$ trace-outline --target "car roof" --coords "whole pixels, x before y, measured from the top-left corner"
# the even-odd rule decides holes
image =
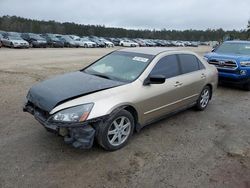
[[[139,48],[127,48],[119,50],[118,51],[128,52],[137,53],[152,55],[154,55],[154,56],[159,54],[160,53],[165,52],[176,51],[180,51],[180,49],[174,48],[158,47],[141,47]]]
[[[233,40],[231,41],[225,41],[225,43],[246,43],[250,44],[250,41],[244,40]]]

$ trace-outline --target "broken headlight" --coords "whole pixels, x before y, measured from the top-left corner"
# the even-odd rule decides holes
[[[54,122],[68,123],[81,122],[85,121],[88,117],[90,112],[92,109],[94,104],[92,103],[88,103],[90,104],[86,104],[73,107],[62,110],[54,114],[51,119]]]

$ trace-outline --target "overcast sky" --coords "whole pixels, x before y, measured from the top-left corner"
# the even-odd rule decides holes
[[[15,15],[23,17],[41,20],[55,20],[61,22],[74,22],[82,24],[96,24],[108,26],[121,27],[136,29],[164,29],[176,29],[180,30],[187,29],[205,29],[210,28],[214,29],[221,28],[228,30],[234,29],[238,30],[246,28],[247,22],[250,18],[250,0],[0,0],[0,15]]]

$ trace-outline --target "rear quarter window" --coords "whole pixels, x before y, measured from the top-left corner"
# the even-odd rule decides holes
[[[178,57],[180,62],[180,66],[181,68],[182,74],[184,74],[192,72],[205,68],[203,64],[199,61],[197,57],[191,54],[179,54]]]

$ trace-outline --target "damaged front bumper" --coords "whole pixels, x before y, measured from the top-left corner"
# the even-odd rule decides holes
[[[44,128],[48,131],[64,137],[64,140],[66,144],[71,144],[73,147],[83,149],[88,149],[92,147],[94,141],[95,133],[96,135],[96,130],[93,125],[102,122],[105,118],[106,117],[102,117],[87,121],[79,123],[54,123],[49,121],[50,118],[46,115],[41,110],[33,108],[32,106],[26,105],[23,107],[23,111],[32,114],[39,123],[43,125]]]

